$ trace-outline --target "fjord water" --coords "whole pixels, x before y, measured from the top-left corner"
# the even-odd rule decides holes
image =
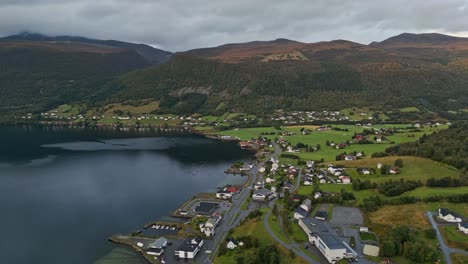
[[[234,161],[248,158],[250,154],[242,151],[234,144],[220,142],[194,136],[133,138],[141,135],[100,130],[33,127],[0,127],[0,263],[25,264],[36,263],[53,264],[57,263],[82,264],[91,263],[108,252],[114,247],[107,239],[111,234],[128,233],[137,230],[150,221],[166,216],[187,199],[200,192],[213,191],[220,185],[243,181],[239,176],[226,175],[222,172]]]

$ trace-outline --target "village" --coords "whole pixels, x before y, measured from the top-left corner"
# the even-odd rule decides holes
[[[373,199],[367,192],[374,188],[383,195],[391,198],[394,194],[387,190],[387,178],[395,178],[413,171],[406,157],[391,159],[386,157],[369,159],[373,149],[369,150],[367,146],[388,144],[403,132],[401,128],[381,127],[366,127],[355,125],[353,129],[322,126],[288,129],[271,133],[265,129],[259,130],[258,137],[247,138],[238,129],[210,136],[224,141],[238,141],[239,147],[254,152],[253,160],[234,163],[226,172],[236,174],[231,177],[246,177],[242,185],[220,187],[216,193],[195,196],[175,210],[171,216],[182,221],[171,223],[154,222],[146,225],[144,230],[130,235],[118,235],[111,238],[113,242],[130,246],[140,253],[151,263],[177,263],[182,260],[200,263],[229,263],[247,252],[251,252],[262,239],[273,240],[280,250],[289,250],[290,254],[288,258],[296,263],[300,258],[307,263],[343,263],[347,262],[370,263],[401,263],[383,255],[386,249],[382,243],[379,230],[373,230],[366,217],[366,208],[356,203]],[[449,234],[438,230],[448,228],[459,237],[467,236],[467,222],[462,215],[443,206],[424,212],[427,221],[432,223],[436,234],[432,239],[440,245],[437,249],[446,260],[454,253],[466,254],[466,250],[449,247],[443,238]],[[337,140],[328,136],[322,145],[295,144],[294,137],[304,137],[312,134],[346,132],[346,140]],[[251,224],[260,225],[269,238],[259,237],[256,233],[241,235],[237,231]],[[405,127],[410,138],[413,134],[439,128],[440,124],[415,125]],[[327,158],[303,160],[302,154],[311,153],[315,155],[323,151],[331,152]]]

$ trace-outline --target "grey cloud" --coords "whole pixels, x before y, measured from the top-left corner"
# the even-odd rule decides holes
[[[344,39],[364,43],[383,39],[404,32],[432,32],[449,33],[457,35],[468,35],[468,1],[464,0],[398,0],[386,1],[364,0],[349,1],[327,0],[234,0],[168,0],[164,1],[150,0],[0,0],[0,35],[14,34],[23,31],[29,31],[52,35],[78,35],[103,39],[114,39],[151,44],[172,51],[179,51],[195,48],[220,45],[225,43],[286,38],[307,42],[337,39]]]

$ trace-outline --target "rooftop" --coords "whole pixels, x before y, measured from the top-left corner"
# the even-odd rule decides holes
[[[212,213],[217,206],[218,208],[218,204],[217,203],[209,202],[200,202],[200,203],[195,209],[195,213],[200,214],[208,215]]]
[[[149,248],[156,248],[154,249],[163,248],[167,243],[167,239],[163,237],[161,237],[157,239],[153,242],[148,245]]]
[[[198,248],[200,244],[203,240],[200,238],[189,238],[185,240],[184,240],[182,244],[179,246],[178,251],[193,252]]]

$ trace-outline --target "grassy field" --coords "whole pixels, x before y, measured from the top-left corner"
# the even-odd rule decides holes
[[[421,187],[409,192],[402,194],[402,196],[413,196],[421,198],[425,198],[426,197],[435,195],[444,196],[445,196],[468,193],[468,186],[464,186],[460,187],[452,187],[454,188],[447,187],[443,188],[439,188]]]
[[[266,230],[263,224],[263,217],[258,217],[260,218],[253,219],[234,229],[232,235],[233,237],[250,236],[256,237],[259,241],[259,246],[264,246],[272,244],[276,245],[280,251],[281,263],[302,264],[308,263],[303,259],[297,256],[293,259],[289,259],[289,250],[288,250],[280,245],[275,243]],[[214,263],[225,264],[236,264],[235,257],[237,255],[244,255],[249,253],[250,249],[245,250],[239,249],[240,250],[229,251],[227,255],[219,256],[215,257]]]
[[[135,115],[140,114],[149,114],[159,109],[159,102],[157,101],[148,101],[143,104],[139,105],[133,105],[122,103],[118,103],[106,105],[106,106],[102,108],[105,109],[105,115],[111,115],[109,116],[115,115],[113,111],[121,111],[125,113],[130,112],[130,113]]]
[[[452,260],[453,264],[464,264],[468,263],[468,256],[460,254],[452,254],[451,257],[452,255]]]
[[[449,176],[456,178],[459,177],[459,171],[452,167],[427,159],[418,157],[406,156],[392,156],[380,158],[349,161],[342,161],[334,162],[334,164],[344,165],[348,168],[347,171],[353,178],[364,180],[368,179],[373,182],[379,183],[387,181],[391,179],[396,180],[402,178],[406,180],[420,180],[424,183],[429,178],[441,178]],[[400,174],[392,175],[381,175],[379,171],[376,167],[377,163],[393,165],[396,159],[402,159],[404,164]],[[373,175],[359,175],[354,168],[358,168],[361,167],[375,168],[378,171]]]
[[[341,111],[344,115],[348,117],[352,120],[369,120],[369,117],[372,117],[374,113],[373,111],[369,111],[369,109],[367,108],[344,108],[346,109],[342,109]],[[366,115],[361,115],[361,113],[363,113]]]
[[[400,108],[399,111],[402,112],[419,112],[420,110],[416,107],[406,107],[404,108]]]
[[[444,239],[449,246],[455,248],[463,249],[464,250],[468,250],[468,235],[466,235],[458,230],[456,225],[451,225],[449,226],[442,226],[441,225],[440,230],[443,235]]]
[[[366,241],[373,241],[377,242],[377,238],[374,233],[366,232],[360,232],[360,234],[361,240]]]
[[[421,203],[398,205],[387,205],[374,212],[368,214],[369,219],[372,224],[392,226],[395,225],[406,225],[418,228],[425,229],[432,228],[426,215],[426,211],[436,211],[442,207],[447,208],[461,214],[466,215],[468,214],[468,205],[465,203],[455,204],[443,202],[438,203]]]
[[[348,192],[352,192],[355,196],[358,204],[363,199],[370,196],[378,194],[376,190],[369,190],[355,191],[352,189],[352,185],[348,184],[319,184],[320,188],[319,189],[326,192],[340,193],[342,189],[343,189]],[[313,191],[313,186],[301,186],[298,191],[298,194],[303,195],[310,195]]]
[[[260,136],[262,132],[275,132],[275,135],[268,135],[265,137],[272,139],[276,137],[281,137],[276,133],[283,131],[295,132],[297,134],[290,136],[284,136],[284,138],[293,144],[302,143],[312,146],[321,145],[321,149],[316,152],[303,152],[295,154],[301,158],[308,160],[319,160],[323,158],[326,161],[334,161],[336,156],[343,152],[364,151],[368,159],[373,152],[381,152],[394,144],[389,144],[392,140],[395,144],[414,141],[424,134],[430,134],[436,131],[446,128],[446,125],[436,128],[424,127],[421,132],[409,132],[409,130],[402,130],[402,133],[396,133],[388,138],[387,142],[371,144],[354,144],[344,149],[338,149],[326,146],[326,141],[332,141],[336,143],[345,142],[352,139],[355,132],[360,133],[365,128],[352,125],[337,125],[333,127],[344,129],[348,129],[348,131],[325,130],[325,131],[314,131],[308,135],[303,135],[300,130],[309,126],[295,126],[283,127],[281,131],[271,127],[251,128],[228,130],[220,132],[218,134],[235,136],[243,140],[248,140]],[[377,125],[373,128],[406,128],[410,125],[403,124],[398,125]],[[313,126],[309,128],[315,128]]]

